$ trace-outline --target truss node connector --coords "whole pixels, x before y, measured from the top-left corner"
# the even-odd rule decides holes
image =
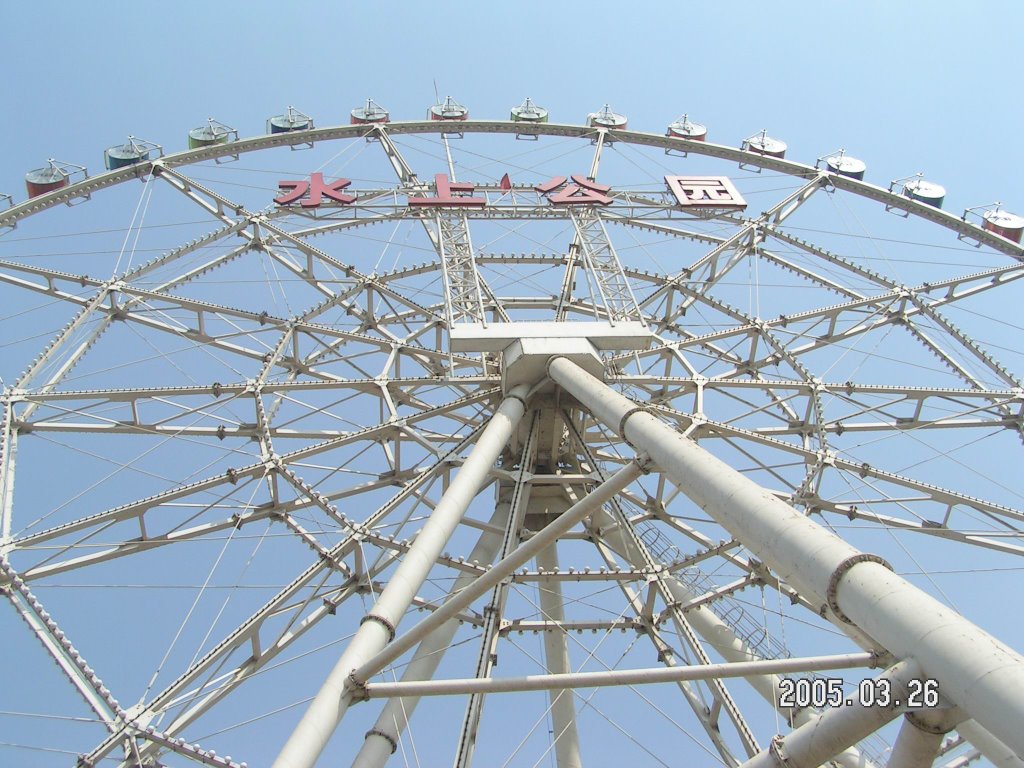
[[[784,747],[783,737],[777,735],[772,738],[768,752],[774,764],[780,768],[789,768],[790,762]]]
[[[637,466],[643,475],[649,475],[655,468],[655,464],[647,452],[639,452],[633,459],[633,461]]]
[[[502,381],[503,391],[507,393],[519,384],[531,385],[548,380],[546,369],[549,360],[556,357],[566,357],[595,377],[603,380],[604,374],[603,362],[594,346],[585,338],[521,338],[509,345],[502,353]],[[554,385],[548,381],[547,386],[553,389]],[[533,392],[544,390],[543,385]]]
[[[6,202],[6,207],[10,208],[14,206],[13,198],[10,194],[0,193],[0,203]],[[12,221],[11,223],[5,224],[0,224],[0,234],[5,232],[14,230],[16,227],[16,222]]]
[[[612,323],[596,321],[592,322],[518,322],[496,323],[461,323],[452,328],[450,339],[452,351],[463,353],[497,353],[501,355],[503,389],[507,393],[517,385],[524,384],[532,386],[545,381],[547,361],[555,357],[567,357],[596,378],[603,380],[606,374],[600,352],[619,352],[648,349],[652,339],[651,333],[643,323],[634,321]],[[535,393],[544,389],[542,384],[535,389]]]
[[[462,323],[451,330],[451,347],[453,352],[501,352],[514,342],[523,339],[586,339],[599,351],[627,351],[648,349],[653,339],[651,332],[644,323],[638,321],[618,322],[614,325],[602,321],[584,322],[525,322],[489,323],[485,326],[479,323]]]
[[[17,587],[21,582],[16,573],[8,566],[5,553],[0,553],[0,594],[8,594],[12,586]],[[19,583],[14,583],[16,578]]]

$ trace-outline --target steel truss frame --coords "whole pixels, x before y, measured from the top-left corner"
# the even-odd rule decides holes
[[[809,513],[861,520],[1017,556],[1022,510],[846,458],[832,444],[844,434],[971,430],[1024,432],[1020,378],[948,318],[942,310],[1021,278],[1023,249],[948,214],[865,183],[726,147],[627,131],[469,121],[458,126],[466,133],[516,133],[597,139],[589,178],[595,179],[606,141],[669,148],[757,165],[801,179],[801,186],[758,216],[719,215],[735,229],[727,238],[708,233],[664,195],[616,190],[614,209],[551,207],[531,188],[520,188],[510,203],[494,185],[478,185],[490,204],[484,209],[413,211],[397,196],[429,193],[403,157],[396,138],[440,130],[430,123],[327,128],[186,152],[98,176],[0,212],[0,227],[113,184],[150,175],[209,215],[217,229],[107,281],[10,260],[0,262],[0,283],[76,307],[76,315],[4,393],[0,454],[0,589],[110,734],[80,762],[91,766],[120,750],[126,764],[143,764],[168,751],[205,764],[236,765],[181,739],[192,725],[356,596],[377,595],[379,603],[338,665],[324,700],[347,703],[380,696],[399,697],[368,734],[355,765],[381,765],[398,743],[418,696],[470,691],[455,764],[470,765],[485,692],[673,681],[725,765],[863,763],[851,746],[895,712],[782,712],[798,728],[763,751],[722,678],[742,676],[770,703],[777,702],[778,674],[884,663],[895,680],[923,673],[902,659],[916,654],[869,615],[848,583],[887,579],[871,561],[839,562],[823,590],[818,576],[793,575],[790,559],[766,555],[760,535],[743,531],[717,542],[665,509],[678,476],[658,480],[658,504],[643,501],[634,482],[651,460],[617,458],[614,444],[640,417],[639,405],[619,402],[621,420],[598,415],[601,406],[571,389],[572,371],[554,376],[579,401],[554,417],[572,446],[563,456],[572,469],[537,466],[541,406],[518,389],[499,408],[499,363],[443,349],[443,331],[459,323],[506,322],[519,309],[552,307],[552,295],[501,296],[482,275],[482,267],[511,265],[566,266],[555,316],[646,321],[658,341],[652,348],[608,357],[608,381],[692,440],[789,455],[805,469],[799,484],[767,465],[763,475],[779,480],[765,504],[786,501]],[[280,526],[313,554],[313,563],[158,694],[123,709],[29,588],[34,582],[263,521]],[[162,435],[178,439],[251,441],[250,461],[185,485],[24,535],[15,531],[14,465],[20,442],[32,435]],[[1004,266],[909,286],[793,235],[785,225],[814,195],[833,190],[852,192],[940,224],[1014,259]],[[355,207],[324,208],[300,219],[296,211],[253,212],[180,170],[195,162],[296,142],[375,137],[399,179],[400,188],[362,191]],[[118,322],[260,365],[248,381],[179,387],[67,390],[63,381]],[[795,603],[818,608],[872,654],[769,660],[711,610],[752,585],[775,588]],[[964,387],[890,387],[819,380],[805,362],[820,350],[895,326],[907,329]],[[255,250],[319,295],[319,301],[290,318],[192,299],[182,290]],[[751,257],[775,264],[840,302],[764,320],[716,298],[715,287]],[[438,261],[367,275],[316,244],[317,238],[373,225],[421,220]],[[956,727],[990,757],[1015,766],[1006,749],[1024,750],[1008,719],[1020,714],[995,686],[982,698],[936,661],[925,661],[925,672],[942,678],[965,711]],[[666,668],[625,672],[574,673],[567,667],[567,632],[619,629],[643,633]],[[567,253],[511,255],[474,251],[471,222],[533,219],[566,222],[574,233]],[[674,275],[644,273],[620,262],[607,225],[710,246],[701,257]],[[386,445],[387,466],[376,478],[328,488],[306,476],[310,461],[363,445]],[[380,401],[380,423],[361,429],[327,429],[278,416],[292,408],[315,412],[322,391]],[[547,674],[524,679],[491,677],[498,642],[516,631],[545,633]],[[633,615],[615,619],[564,618],[562,585],[591,580],[613,582]],[[474,679],[430,681],[461,620],[482,630]],[[480,531],[468,560],[445,553],[445,543],[477,490],[494,484],[497,504],[489,522],[465,520]],[[552,695],[559,768],[580,764],[574,697]],[[533,490],[557,486],[575,503],[548,527],[523,535]],[[590,540],[607,567],[588,573],[558,567],[556,541]],[[643,539],[643,525],[654,521],[696,545],[696,553],[666,561]],[[508,591],[516,584],[541,584],[541,620],[510,620],[505,614]],[[941,745],[905,725],[895,765],[931,765]],[[701,562],[721,557],[741,576],[698,594],[683,576]],[[836,501],[821,484],[830,475],[854,476],[878,489],[865,505]],[[430,510],[430,522],[412,541],[379,525],[410,503]],[[446,602],[420,596],[418,584],[435,565],[458,573]],[[278,764],[309,766],[326,735],[292,738]],[[420,302],[401,289],[404,280],[438,275],[445,285],[441,303]],[[359,520],[346,513],[346,501],[389,488],[398,489],[376,512]],[[400,684],[373,683],[369,677],[423,641]],[[688,329],[687,316],[700,310],[727,319],[722,328],[699,335]],[[725,398],[746,411],[747,419],[712,419],[708,402]],[[430,611],[430,618],[395,638],[397,624],[409,606]],[[379,367],[342,374],[335,368],[354,349]],[[836,735],[824,751],[808,748],[801,734],[814,729]],[[571,290],[579,269],[594,283],[589,299]],[[116,540],[83,555],[82,545],[113,529]],[[226,250],[195,265],[172,270],[213,245]],[[395,568],[418,571],[396,599]],[[725,366],[708,377],[693,363],[705,356]],[[328,318],[339,310],[356,321],[356,330],[341,329]],[[969,528],[977,519],[996,522],[1006,536]],[[502,424],[490,438],[482,423],[491,414]],[[242,490],[260,489],[258,503],[240,501]],[[513,453],[519,419],[531,425]],[[943,513],[925,518],[913,511],[927,504]],[[781,364],[793,373],[787,381],[769,375]],[[719,721],[723,711],[734,734],[724,738]],[[478,612],[473,595],[491,595]],[[187,520],[167,513],[188,506]],[[343,537],[332,544],[324,523]],[[609,480],[605,466],[625,466]],[[384,553],[371,562],[364,547]]]

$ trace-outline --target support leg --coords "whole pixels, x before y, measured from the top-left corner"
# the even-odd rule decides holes
[[[359,685],[398,658],[428,634],[467,607],[475,600],[493,588],[513,571],[535,557],[538,553],[578,524],[588,515],[619,493],[646,471],[647,459],[644,455],[633,460],[523,544],[501,560],[457,595],[448,600],[432,614],[352,672],[350,677]]]
[[[558,768],[582,768],[576,720],[574,696],[571,690],[551,690],[550,695],[556,758]],[[562,674],[571,672],[565,632],[545,632],[544,637],[545,656],[548,674]],[[540,592],[540,607],[545,620],[562,623],[565,619],[560,580],[541,577],[538,584]],[[553,544],[537,554],[536,561],[538,571],[555,573],[558,569],[557,545]]]
[[[743,764],[740,768],[778,768],[779,764],[793,768],[816,768],[894,719],[901,710],[896,701],[906,701],[910,682],[922,673],[915,661],[902,661],[882,674],[880,679],[887,679],[891,686],[892,697],[888,705],[865,706],[856,704],[829,709],[820,716],[782,737],[776,736],[770,747]]]
[[[939,752],[943,738],[964,716],[958,710],[925,710],[907,713],[895,742],[886,768],[931,768]]]
[[[938,680],[943,696],[963,709],[1019,755],[1024,755],[1024,699],[1019,695],[1024,686],[1024,657],[891,571],[879,558],[860,552],[604,384],[567,359],[554,357],[548,364],[549,376],[582,403],[595,417],[649,455],[690,498],[807,599],[817,602],[838,627],[857,627],[898,658],[914,658],[919,662],[923,675]]]
[[[503,401],[385,588],[286,743],[274,763],[274,768],[312,768],[353,699],[350,674],[394,639],[395,629],[463,516],[469,504],[476,495],[525,411],[524,399],[528,388],[522,385],[513,390]]]
[[[419,696],[389,699],[371,730],[366,733],[363,745],[353,763],[351,768],[382,768],[396,749],[400,738],[419,702]],[[453,620],[446,623],[428,635],[418,647],[402,676],[402,681],[425,680],[432,678],[446,650],[450,645],[459,626],[457,621]],[[493,530],[484,530],[470,554],[469,560],[484,563],[492,562],[501,543],[501,537]],[[504,528],[509,512],[509,503],[505,501],[497,504],[489,525],[494,529]],[[456,579],[450,594],[457,594],[475,578],[472,574],[462,573]]]
[[[757,662],[763,660],[756,649],[736,634],[732,627],[724,621],[707,606],[700,606],[687,612],[687,618],[694,629],[706,643],[727,661],[733,663]],[[591,529],[601,532],[603,542],[635,568],[645,566],[645,561],[641,554],[607,511],[602,510],[591,518]],[[798,726],[817,718],[815,711],[809,708],[792,709],[780,706],[779,674],[757,674],[744,677],[751,687],[793,725]],[[833,757],[831,761],[845,768],[878,768],[852,747]],[[665,579],[665,585],[675,604],[686,605],[698,596],[688,587],[675,577]],[[1024,768],[1021,766],[1002,766],[1002,768]]]

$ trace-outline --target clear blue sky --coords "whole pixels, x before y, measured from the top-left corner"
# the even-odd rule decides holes
[[[438,92],[459,99],[478,118],[502,118],[527,95],[550,110],[552,122],[578,123],[606,102],[630,118],[630,128],[658,132],[682,113],[708,126],[710,140],[734,146],[763,128],[789,143],[791,159],[807,162],[840,147],[868,163],[868,180],[881,184],[919,171],[947,187],[947,211],[1001,200],[1007,209],[1024,215],[1024,195],[1019,178],[1024,101],[1019,76],[1024,4],[1011,0],[966,4],[949,0],[757,3],[733,2],[501,2],[391,3],[266,2],[85,3],[63,2],[6,3],[0,21],[0,46],[7,64],[0,85],[5,150],[0,153],[0,192],[25,199],[24,174],[52,157],[102,172],[102,151],[131,134],[162,144],[169,153],[185,148],[187,132],[210,116],[238,128],[242,137],[263,133],[265,119],[294,104],[324,126],[347,122],[348,111],[370,96],[390,109],[393,119],[420,119]],[[0,710],[21,706],[45,709],[28,680],[21,680],[16,704],[0,680]]]
[[[657,131],[684,111],[710,127],[710,139],[733,145],[763,128],[789,142],[793,159],[810,160],[841,146],[868,162],[869,178],[883,181],[921,171],[948,187],[950,209],[1002,200],[1010,210],[1024,211],[1024,198],[1013,172],[1023,114],[1017,53],[1024,8],[1012,0],[966,5],[948,0],[898,2],[793,2],[776,4],[643,2],[381,3],[273,2],[219,3],[190,1],[167,4],[42,2],[6,4],[0,36],[10,71],[0,84],[7,151],[0,156],[0,190],[23,198],[23,173],[53,157],[100,169],[102,150],[130,133],[176,149],[183,148],[187,131],[211,115],[250,135],[262,132],[264,120],[293,103],[324,125],[343,121],[349,110],[369,95],[386,105],[397,119],[419,118],[433,100],[434,87],[463,101],[477,117],[501,117],[527,94],[551,110],[553,121],[576,122],[606,102],[629,117],[634,128]]]

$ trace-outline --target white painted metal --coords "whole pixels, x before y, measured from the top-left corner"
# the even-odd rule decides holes
[[[0,594],[7,596],[21,618],[47,650],[64,676],[68,679],[88,705],[109,730],[113,730],[124,720],[124,711],[82,656],[70,643],[63,632],[24,582],[10,566],[4,556],[0,555]]]
[[[299,140],[322,141],[344,138],[361,138],[366,134],[365,126],[330,126],[328,127],[285,134],[263,136],[240,140],[227,146],[219,145],[167,155],[160,159],[164,166],[171,167],[277,147],[290,146]],[[879,201],[900,210],[908,210],[928,220],[938,223],[997,250],[1008,253],[1024,253],[1024,247],[984,231],[981,227],[969,224],[959,216],[946,213],[864,182],[843,177],[831,180],[835,187]],[[688,152],[809,178],[818,174],[812,166],[786,160],[753,154],[735,148],[708,142],[690,141],[637,131],[615,130],[616,140],[664,149],[685,147]],[[14,225],[19,220],[45,209],[92,193],[109,186],[137,179],[139,175],[149,173],[156,161],[146,161],[132,167],[103,173],[56,191],[22,203],[0,212],[0,227]],[[463,133],[500,133],[591,138],[593,130],[585,126],[558,124],[525,124],[506,121],[476,121],[459,121],[458,130]],[[437,125],[435,121],[412,121],[404,123],[389,123],[386,129],[390,135],[437,133],[452,126]]]
[[[550,709],[557,768],[583,768],[576,719],[576,711],[573,690],[550,690]],[[561,624],[565,621],[561,581],[543,577],[544,572],[558,571],[557,542],[540,551],[535,558],[538,570],[543,574],[538,582],[539,602],[543,618]],[[566,632],[545,632],[544,643],[546,667],[549,675],[568,675],[571,671]]]
[[[387,645],[434,562],[443,549],[471,500],[476,495],[525,410],[526,387],[522,386],[508,395],[489,422],[466,461],[410,548],[355,635],[274,762],[278,768],[296,768],[313,766],[351,702],[353,693],[349,683],[350,673]]]
[[[368,698],[384,698],[415,695],[457,695],[476,691],[490,693],[547,690],[567,690],[577,688],[656,684],[684,681],[710,680],[718,678],[732,678],[854,668],[872,664],[874,656],[868,652],[830,656],[739,662],[720,664],[651,668],[635,670],[618,670],[486,679],[473,678],[391,683],[369,683],[364,687]]]
[[[166,749],[199,759],[200,752],[174,740],[203,727],[194,723],[302,648],[299,640],[331,634],[329,616],[349,619],[359,580],[373,590],[411,546],[383,515],[357,513],[363,494],[398,488],[396,497],[436,504],[424,482],[456,472],[466,431],[480,429],[514,360],[517,370],[505,389],[538,376],[538,358],[569,349],[564,339],[603,340],[592,371],[695,438],[749,447],[807,467],[807,480],[772,488],[810,514],[881,525],[1010,556],[1024,552],[1015,531],[977,531],[923,511],[930,505],[1020,527],[1022,511],[964,490],[930,484],[912,472],[859,463],[833,445],[850,435],[994,434],[1020,430],[1020,378],[947,318],[946,309],[1024,276],[1016,261],[908,287],[855,258],[803,241],[799,229],[790,231],[821,181],[812,167],[715,145],[624,130],[599,131],[590,176],[594,177],[605,140],[755,165],[790,176],[771,217],[723,216],[714,230],[680,219],[657,194],[629,189],[579,227],[580,209],[551,207],[517,176],[512,192],[490,182],[477,186],[490,205],[452,218],[459,232],[440,235],[434,217],[423,219],[437,259],[365,275],[327,238],[362,228],[411,221],[404,197],[419,182],[398,152],[388,153],[402,186],[361,191],[357,217],[340,210],[254,212],[182,173],[184,164],[261,149],[379,134],[380,129],[354,126],[243,140],[106,173],[1,212],[0,221],[12,224],[67,200],[158,171],[161,181],[219,227],[109,281],[60,271],[35,258],[0,262],[0,285],[81,313],[28,366],[17,387],[5,389],[0,488],[3,504],[1,552],[10,556],[23,583],[52,587],[60,574],[86,579],[89,568],[236,535],[252,537],[253,523],[271,524],[317,562],[220,640],[131,711],[136,723],[110,716],[110,735],[82,761],[94,765],[125,752],[128,762],[158,761]],[[644,556],[608,527],[608,510],[592,508],[584,526],[555,528],[550,541],[591,535],[601,552],[627,561],[623,571],[582,573],[570,559],[556,572],[503,573],[500,581],[572,590],[576,581],[639,597],[641,609],[618,619],[515,621],[494,631],[495,649],[518,628],[543,633],[545,643],[570,631],[644,630],[661,655],[692,628],[698,646],[726,661],[757,661],[757,650],[715,613],[735,590],[761,586],[816,612],[830,597],[820,578],[843,552],[794,586],[778,563],[793,557],[787,549],[764,567],[737,542],[709,538],[664,507],[677,493],[666,478],[628,487],[630,530],[654,524],[690,543],[685,562],[725,564],[731,575],[702,590],[675,576],[651,577],[659,566],[681,577],[689,567],[672,558]],[[250,456],[181,487],[164,487],[151,497],[122,499],[23,532],[27,507],[13,496],[16,447],[30,472],[40,442],[54,440],[81,447],[134,438],[167,440],[176,446],[252,444]],[[634,323],[576,325],[565,318],[601,314],[609,296],[592,301],[570,287],[584,254],[567,265],[561,293],[533,289],[521,274],[562,268],[565,253],[498,254],[473,252],[457,235],[486,221],[555,224],[582,249],[581,228],[602,227],[589,242],[612,248],[613,226],[658,234],[701,253],[655,275],[619,259],[613,278],[643,297]],[[120,327],[242,364],[246,377],[214,384],[206,371],[190,372],[192,384],[123,387],[117,374],[78,382],[72,377]],[[808,361],[831,346],[855,345],[903,327],[968,389],[817,380]],[[573,499],[618,463],[622,442],[606,438],[568,398],[565,422],[579,426],[596,459],[561,445],[563,421],[544,435],[545,466],[493,470],[501,484],[518,471],[524,489],[556,488]],[[287,276],[276,287],[307,289],[317,300],[284,312],[208,301],[204,279],[255,253]],[[748,259],[796,275],[827,298],[798,313],[762,320],[722,298]],[[917,215],[1015,258],[1022,248],[913,199],[837,175],[833,187]],[[715,733],[721,712],[733,716],[714,679],[693,678],[710,710],[678,717],[724,757],[743,740]],[[383,456],[360,484],[325,486],[305,474],[334,460],[332,451],[365,445]],[[466,603],[421,644],[404,678],[430,677],[459,620],[480,627],[476,606]],[[832,474],[884,485],[908,507],[856,504],[817,486]],[[595,132],[575,126],[468,121],[457,126],[462,133],[584,138]],[[872,566],[857,564],[838,579],[834,603],[858,623],[876,608],[846,594],[866,572],[867,589],[890,583]],[[1012,750],[970,719],[957,728],[1001,768],[1021,768]],[[457,575],[456,586],[474,584],[486,570],[457,553],[438,553],[429,564]],[[760,666],[742,677],[768,702],[776,698],[778,677]],[[390,124],[383,135],[429,141],[442,125]],[[380,422],[349,421],[342,403],[371,398]],[[555,347],[521,357],[497,355],[531,334]],[[376,733],[364,740],[372,765],[381,765],[392,743]],[[332,424],[287,415],[309,395],[310,411],[338,417]],[[871,630],[921,638],[928,627],[909,622]],[[42,640],[47,653],[65,670],[61,638],[53,631]],[[439,459],[436,465],[403,461],[411,445]],[[924,650],[950,659],[958,643],[920,643]],[[845,627],[861,647],[895,644]],[[216,513],[183,525],[176,512],[202,508]],[[354,372],[333,367],[361,355],[375,363]],[[697,315],[721,317],[705,335],[691,323]],[[445,242],[459,246],[464,271],[454,270]],[[254,487],[266,490],[252,505],[231,506]],[[454,274],[462,292],[430,292]],[[12,595],[16,614],[31,619],[32,606]],[[851,768],[865,758],[848,752],[832,759]],[[464,523],[493,537],[483,514]],[[438,602],[417,594],[411,605],[435,611]],[[332,574],[354,582],[344,589],[321,582]],[[624,420],[630,441],[646,416]],[[717,412],[713,403],[729,400],[740,415]],[[753,458],[754,471],[772,472],[772,461]],[[806,708],[794,714],[795,725],[817,718]],[[849,402],[840,420],[824,405]],[[502,276],[491,288],[482,278],[484,268]],[[141,727],[168,723],[162,732],[145,735]],[[721,367],[712,375],[701,366],[710,358]],[[797,375],[775,375],[780,360]],[[90,683],[70,682],[89,699]],[[742,536],[749,550],[761,529]],[[526,314],[557,322],[518,322]],[[414,276],[427,291],[406,290]],[[392,708],[380,717],[400,726]],[[42,618],[30,631],[47,633]],[[973,710],[987,725],[991,712]]]
[[[716,613],[706,606],[699,606],[686,612],[687,619],[710,649],[733,664],[742,664],[750,662],[769,662],[747,640],[737,635],[736,629],[721,619]],[[816,712],[810,707],[792,708],[780,705],[781,692],[779,685],[781,673],[767,672],[745,676],[744,680],[789,722],[798,727],[817,718]],[[645,564],[641,554],[628,538],[621,533],[608,513],[604,510],[592,517],[592,525],[614,549],[636,568]],[[676,577],[669,577],[663,581],[673,600],[680,605],[690,605],[698,596]],[[847,749],[833,756],[832,761],[846,768],[870,768],[869,761],[854,749]]]
[[[940,681],[943,696],[957,705],[1020,755],[1024,755],[1024,735],[1019,727],[1024,718],[1024,702],[1019,694],[1024,687],[1024,659],[1007,646],[983,632],[945,605],[925,594],[878,563],[864,562],[850,569],[838,584],[836,602],[852,621],[899,657],[917,659],[928,676]]]
[[[554,319],[558,322],[566,322],[570,311],[576,286],[577,273],[581,265],[582,234],[578,227],[565,254],[565,267],[554,310]],[[606,145],[607,133],[600,130],[594,142],[594,149],[587,179],[596,180],[599,170],[603,151]]]
[[[429,616],[352,672],[353,681],[364,683],[374,674],[399,657],[436,628],[465,608],[475,599],[494,587],[513,570],[535,557],[537,553],[573,528],[586,516],[620,492],[646,470],[646,456],[632,460],[607,480],[499,562]]]
[[[604,509],[590,518],[591,535],[598,547],[608,534],[612,535],[630,562],[647,574],[648,592],[647,605],[656,593],[666,604],[665,613],[669,615],[675,632],[686,644],[698,664],[706,667],[713,662],[682,607],[689,603],[678,600],[678,592],[672,590],[672,583],[678,580],[669,575],[666,565],[658,560],[618,503],[614,501],[609,505],[613,511],[611,515]],[[721,737],[721,725],[718,721],[718,712],[723,711],[732,723],[748,757],[755,754],[759,748],[754,734],[722,681],[713,679],[707,683],[708,693],[715,703],[709,708],[683,680],[679,683],[685,697],[727,764],[736,764],[738,760]],[[680,663],[679,653],[666,642],[659,627],[642,610],[638,617],[658,652],[658,657],[670,668]],[[578,433],[574,430],[580,452],[590,464],[597,464]],[[611,525],[606,524],[606,518],[610,518]]]
[[[538,436],[541,430],[541,414],[535,410],[519,457],[518,470],[511,488],[506,487],[499,491],[500,501],[508,505],[510,512],[507,516],[500,545],[499,559],[503,559],[519,544],[532,487],[526,482],[525,469],[534,465],[538,452]],[[499,635],[511,580],[510,575],[506,575],[492,590],[488,601],[484,608],[475,673],[476,678],[488,677],[498,660]],[[467,700],[458,737],[453,764],[456,768],[464,768],[472,764],[484,702],[482,695],[471,695]],[[463,589],[470,587],[472,583],[467,583]],[[531,381],[539,379],[538,374]]]
[[[591,291],[598,295],[593,297],[595,320],[606,320],[614,326],[621,322],[638,322],[640,311],[635,297],[596,206],[586,206],[578,212],[574,207],[570,212],[576,232],[574,243],[586,272],[586,277],[591,283]],[[570,255],[571,261],[576,255]]]
[[[12,403],[6,398],[2,405],[3,411],[0,421],[0,555],[5,554],[10,537],[13,517],[14,483],[18,433],[12,426],[13,410]]]
[[[954,710],[923,710],[906,714],[892,749],[886,768],[930,768],[939,754],[944,735],[951,731],[963,717],[959,711]]]
[[[578,322],[568,321],[555,323],[540,322],[490,323],[486,325],[463,324],[452,330],[451,341],[453,350],[459,352],[501,352],[517,341],[525,339],[585,339],[601,351],[619,351],[645,349],[651,345],[652,336],[642,322],[619,322],[614,324],[602,322]]]
[[[1024,760],[1016,752],[994,736],[974,720],[968,720],[957,725],[957,732],[966,739],[975,747],[992,763],[999,768],[1024,768]]]
[[[641,307],[649,305],[664,294],[680,289],[680,282],[697,280],[702,286],[701,294],[705,292],[709,286],[722,279],[748,256],[757,250],[766,239],[768,230],[772,229],[790,217],[816,193],[823,187],[827,177],[823,174],[814,177],[798,190],[747,223],[676,277],[640,301]],[[681,315],[697,301],[697,296],[691,295],[683,298],[677,306],[671,306],[671,313],[665,317],[665,323]]]
[[[1024,735],[1018,726],[1024,719],[1024,658],[934,599],[798,512],[632,403],[567,360],[555,358],[549,365],[550,377],[584,404],[596,417],[627,440],[649,452],[652,460],[670,475],[679,488],[709,513],[805,598],[838,616],[838,624],[852,623],[898,657],[916,659],[925,675],[940,680],[943,695],[980,721],[985,727],[1019,754],[1024,754]]]
[[[964,754],[944,764],[941,768],[965,768],[978,760],[982,755],[979,749],[971,749]]]
[[[745,763],[740,768],[776,768],[780,763],[795,768],[817,768],[851,745],[864,738],[899,715],[900,709],[896,701],[906,702],[910,681],[920,678],[922,670],[914,660],[904,660],[884,672],[878,679],[887,681],[891,686],[892,698],[888,705],[874,704],[866,707],[859,702],[827,710],[817,718],[797,728],[785,736],[775,738],[770,747]]]
[[[364,743],[352,764],[353,768],[381,768],[396,750],[400,738],[420,701],[420,697],[396,697],[388,701],[372,728],[364,735]],[[451,620],[426,636],[417,649],[402,675],[402,682],[432,679],[459,626],[459,621]],[[494,530],[483,530],[469,557],[470,561],[490,563],[497,553],[501,544],[501,539]],[[510,504],[506,501],[499,501],[490,522],[496,529],[504,527],[509,516]],[[463,572],[456,579],[452,587],[452,594],[456,594],[469,585],[474,577]]]
[[[493,293],[480,279],[466,211],[450,208],[437,208],[434,217],[422,217],[423,225],[441,261],[445,292],[446,319],[450,330],[466,322],[486,325],[487,319],[484,304],[485,293],[490,297],[489,306],[498,317],[508,319],[503,309],[493,297]],[[410,196],[429,196],[430,187],[419,180],[399,151],[384,125],[378,124],[374,134]],[[448,155],[449,182],[457,181],[449,150]],[[447,138],[443,135],[443,139],[447,150]]]

